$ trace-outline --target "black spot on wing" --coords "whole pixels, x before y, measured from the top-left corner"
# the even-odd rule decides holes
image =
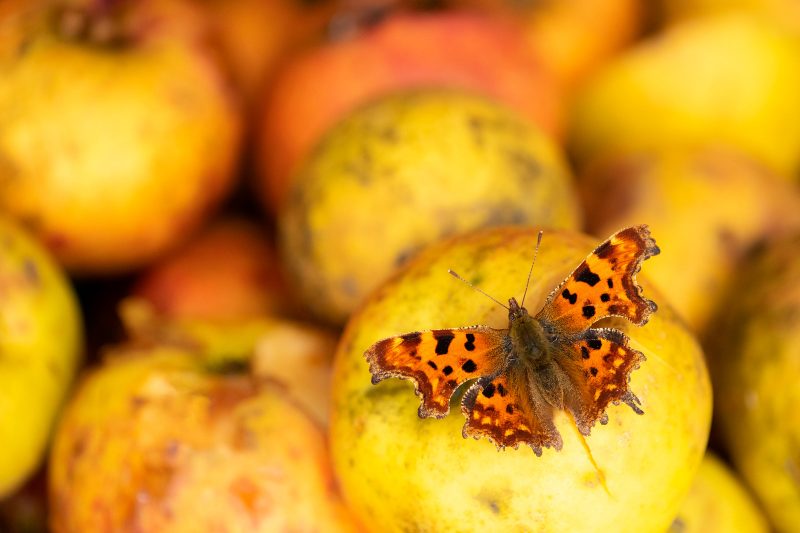
[[[493,383],[489,383],[488,385],[483,388],[482,393],[484,397],[488,398],[492,398],[495,392],[495,386]]]
[[[598,339],[590,339],[586,341],[588,345],[591,349],[596,350],[600,349],[602,346],[602,341]]]
[[[475,350],[475,343],[474,345],[475,338],[474,334],[470,333],[469,333],[467,334],[466,335],[466,341],[464,345],[464,348],[469,351],[471,351]]]
[[[449,365],[448,365],[444,367],[442,371],[446,377],[447,376],[449,375],[453,372],[453,368]]]
[[[434,333],[434,337],[437,341],[435,353],[439,355],[444,355],[448,353],[450,345],[454,338],[454,334],[448,332],[446,333]]]
[[[463,363],[462,367],[461,367],[464,372],[470,373],[474,372],[477,368],[476,364],[472,359],[468,359],[467,361]]]
[[[435,362],[429,360],[427,363],[433,370],[438,370],[438,368]]]
[[[610,278],[608,278],[607,281],[608,288],[613,288],[614,286],[613,280]]]
[[[601,301],[604,302],[608,302],[610,299],[610,295],[607,293],[602,293],[600,297]]]
[[[584,305],[582,309],[582,313],[584,317],[588,319],[591,318],[595,315],[595,307],[591,305]]]
[[[580,272],[575,275],[576,281],[585,283],[592,287],[600,281],[600,277],[596,274],[590,270],[588,266],[584,265]]]
[[[586,346],[582,346],[580,347],[581,351],[581,354],[583,359],[589,359],[590,357],[589,352]]]
[[[569,290],[565,288],[562,292],[561,294],[564,299],[568,300],[570,304],[575,304],[577,300],[577,293],[570,293],[570,291]]]

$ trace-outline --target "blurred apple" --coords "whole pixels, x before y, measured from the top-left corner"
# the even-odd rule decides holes
[[[528,49],[520,32],[512,25],[477,15],[453,12],[404,14],[390,16],[371,27],[357,27],[342,37],[311,49],[291,59],[278,74],[265,101],[259,150],[261,172],[258,185],[265,203],[276,211],[284,204],[294,173],[324,132],[356,107],[385,93],[411,87],[435,86],[465,89],[484,94],[516,108],[522,116],[536,123],[549,134],[557,135],[561,128],[561,102],[554,80],[539,59]]]
[[[102,367],[87,375],[63,415],[52,450],[49,489],[52,508],[50,523],[55,533],[94,531],[194,532],[199,531],[299,531],[344,532],[356,529],[334,486],[324,434],[277,384],[244,374],[217,374],[204,368],[195,354],[175,348],[154,346],[146,348],[116,348]]]
[[[139,278],[132,293],[149,301],[160,314],[171,317],[196,318],[226,321],[235,321],[261,315],[290,315],[294,306],[282,275],[276,251],[269,235],[258,225],[243,218],[229,217],[217,220],[189,242],[146,270]]]
[[[751,496],[734,473],[711,452],[707,452],[701,464],[686,498],[668,533],[767,533],[769,529],[767,520]]]
[[[113,273],[127,271],[146,264],[185,238],[221,200],[233,183],[237,164],[241,117],[235,96],[222,74],[217,58],[205,42],[204,18],[180,0],[120,0],[105,2],[85,0],[11,1],[0,18],[0,208],[21,221],[39,237],[68,269],[75,273]]]
[[[83,355],[83,328],[79,307],[71,286],[62,270],[38,242],[5,216],[0,216],[0,441],[2,448],[0,455],[0,500],[15,490],[33,473],[42,461],[57,415],[66,397]]]
[[[800,81],[800,35],[781,28],[768,20],[745,13],[732,13],[698,19],[678,24],[632,48],[604,67],[579,96],[574,109],[571,136],[572,149],[580,164],[612,152],[680,147],[693,148],[710,144],[729,145],[762,161],[782,176],[795,180],[800,176]]]
[[[228,65],[239,88],[250,104],[264,88],[265,84],[285,55],[291,50],[315,39],[322,32],[326,22],[333,11],[333,1],[310,2],[306,0],[193,0],[209,13],[217,41],[224,53]]]
[[[800,441],[800,388],[796,384],[800,372],[800,237],[799,231],[792,236],[775,239],[760,248],[740,270],[734,283],[719,307],[714,335],[709,338],[708,358],[714,385],[715,419],[732,463],[758,499],[776,531],[787,533],[800,531],[800,457],[798,445]]]
[[[702,17],[730,11],[745,10],[756,16],[766,16],[780,24],[785,24],[791,28],[800,31],[800,3],[795,0],[659,0],[658,5],[659,17],[662,24],[671,25],[687,19]]]
[[[482,0],[450,0],[452,4],[472,7],[511,18],[520,24],[528,42],[539,52],[542,61],[554,73],[565,88],[572,89],[579,85],[601,65],[635,39],[643,28],[645,15],[645,3],[640,0],[562,0],[558,1]]]
[[[571,174],[561,151],[544,133],[509,108],[491,100],[455,90],[419,89],[387,95],[351,114],[335,126],[297,174],[292,194],[279,216],[279,246],[287,272],[309,312],[332,325],[341,325],[365,300],[368,295],[424,247],[440,239],[478,228],[515,224],[539,224],[549,227],[578,228],[582,217]]]
[[[121,302],[119,311],[130,340],[139,346],[172,346],[193,350],[206,368],[221,371],[235,371],[247,368],[257,377],[275,380],[285,387],[289,395],[322,425],[327,425],[328,418],[331,363],[338,336],[334,331],[310,324],[264,316],[245,317],[235,321],[165,315],[157,311],[148,300],[130,296]]]

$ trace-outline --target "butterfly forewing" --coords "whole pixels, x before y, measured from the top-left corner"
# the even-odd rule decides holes
[[[537,455],[541,455],[543,447],[561,449],[562,440],[552,421],[552,407],[542,403],[534,404],[522,376],[512,370],[510,374],[504,373],[494,377],[489,376],[481,379],[470,387],[462,401],[462,411],[467,419],[463,429],[463,435],[478,438],[482,436],[489,437],[499,448],[510,447],[517,447],[521,444],[528,444]]]
[[[498,373],[506,360],[507,343],[506,331],[480,326],[467,328],[445,329],[411,333],[385,339],[374,344],[365,354],[375,383],[389,377],[399,377],[412,380],[422,401],[419,411],[421,417],[444,417],[449,411],[449,401],[458,386],[468,380]]]
[[[639,325],[644,324],[656,307],[655,303],[641,296],[641,289],[636,282],[635,277],[641,266],[642,261],[660,252],[646,226],[634,226],[619,231],[599,246],[551,293],[542,309],[535,317],[551,331],[555,331],[564,336],[584,331],[598,320],[610,316],[622,316]]]

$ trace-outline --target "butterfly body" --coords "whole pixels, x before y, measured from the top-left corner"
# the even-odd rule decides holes
[[[419,416],[442,418],[448,414],[450,399],[461,384],[471,382],[462,399],[461,409],[466,418],[463,435],[478,438],[485,435],[500,448],[527,443],[538,456],[546,446],[559,450],[563,441],[552,420],[555,410],[569,411],[582,434],[588,435],[596,421],[605,424],[608,419],[605,409],[611,403],[625,403],[640,415],[639,399],[628,389],[630,373],[645,359],[642,353],[629,347],[628,338],[619,330],[592,326],[600,319],[610,316],[623,316],[638,325],[644,324],[657,306],[643,297],[634,277],[643,260],[660,252],[645,226],[635,226],[620,231],[603,243],[551,293],[541,310],[533,316],[513,298],[509,299],[509,325],[506,330],[480,326],[414,332],[378,341],[365,352],[375,383],[392,376],[413,380],[421,400]]]

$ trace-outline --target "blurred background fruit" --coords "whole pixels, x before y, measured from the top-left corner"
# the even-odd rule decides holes
[[[215,39],[224,54],[228,68],[237,86],[251,110],[275,71],[287,54],[320,38],[327,21],[332,15],[335,9],[333,1],[295,0],[192,0],[207,12]]]
[[[698,18],[733,11],[746,11],[755,16],[765,16],[779,24],[784,24],[795,30],[800,30],[800,4],[794,0],[659,0],[658,5],[659,18],[662,24],[670,25],[687,19]]]
[[[5,217],[0,215],[0,392],[0,441],[2,445],[0,456],[0,501],[30,477],[42,459],[57,415],[83,355],[82,325],[77,302],[64,274],[48,253],[29,235]]]
[[[561,131],[562,111],[559,92],[552,77],[540,60],[526,45],[522,36],[510,23],[466,13],[448,12],[387,15],[372,26],[356,27],[339,39],[334,38],[289,59],[277,75],[265,100],[259,149],[261,173],[257,182],[263,201],[275,212],[285,204],[294,174],[324,133],[354,109],[384,94],[413,87],[446,87],[470,90],[506,103],[550,134],[557,135]]]
[[[765,517],[745,488],[730,469],[712,453],[707,453],[702,462],[689,492],[677,517],[670,528],[668,533],[766,533],[770,530]]]
[[[648,276],[696,334],[715,333],[711,316],[726,290],[743,257],[761,241],[800,227],[800,191],[751,157],[719,146],[694,149],[668,149],[623,153],[598,159],[588,165],[580,177],[579,186],[589,231],[601,239],[622,227],[647,221],[664,252],[647,269]]]
[[[646,295],[659,303],[659,309],[644,327],[632,327],[623,320],[613,321],[631,337],[631,344],[648,358],[632,375],[631,389],[642,400],[643,417],[624,406],[609,406],[609,425],[596,425],[585,441],[591,451],[589,456],[568,416],[559,413],[555,420],[565,443],[561,451],[546,450],[537,458],[528,446],[498,452],[492,442],[462,438],[463,415],[455,402],[448,417],[440,420],[418,418],[419,400],[411,383],[393,378],[372,386],[363,351],[378,339],[413,331],[480,324],[504,329],[508,324],[507,311],[447,275],[450,267],[496,298],[521,297],[536,241],[534,228],[494,228],[458,237],[426,248],[400,274],[377,291],[351,320],[339,346],[334,366],[333,403],[330,437],[334,467],[345,497],[354,513],[375,531],[499,531],[521,529],[536,531],[606,531],[665,532],[677,513],[704,453],[711,415],[711,391],[701,349],[688,330],[642,275],[638,276]],[[536,313],[548,295],[599,242],[571,231],[547,230],[537,257],[526,307]],[[644,264],[644,273],[658,260],[658,256]]]
[[[797,450],[800,439],[800,390],[797,386],[797,377],[800,373],[800,255],[800,234],[766,245],[740,273],[720,307],[715,334],[709,343],[709,358],[714,380],[715,412],[723,443],[729,452],[732,462],[758,498],[775,529],[782,532],[798,531],[800,527],[800,455]]]
[[[138,346],[173,346],[194,351],[206,368],[220,372],[239,372],[249,369],[256,378],[267,378],[279,382],[296,402],[302,406],[322,425],[327,425],[330,389],[331,364],[338,337],[333,331],[312,324],[292,321],[266,315],[243,317],[231,321],[235,315],[213,318],[198,318],[160,314],[146,299],[131,297],[121,301],[120,314],[129,339]]]
[[[138,279],[132,293],[150,302],[158,313],[170,317],[196,318],[231,322],[262,315],[288,315],[294,311],[293,299],[287,288],[271,236],[259,225],[242,217],[227,217],[216,220],[187,243],[146,270]]]
[[[50,492],[52,509],[51,526],[54,532],[86,531],[355,531],[354,525],[334,488],[323,433],[278,385],[246,375],[221,375],[205,371],[194,354],[170,347],[124,348],[117,348],[102,367],[87,375],[67,408],[56,437],[51,457]]]
[[[761,160],[781,175],[796,182],[800,171],[800,95],[800,35],[784,30],[764,19],[740,13],[698,19],[675,25],[656,36],[642,42],[620,56],[600,72],[578,98],[574,109],[571,130],[571,146],[580,164],[608,152],[675,147],[692,148],[709,144],[730,145]]]
[[[505,107],[479,97],[453,91],[421,90],[386,97],[350,115],[330,132],[298,174],[290,203],[280,215],[280,243],[286,268],[311,311],[331,323],[341,325],[367,294],[425,245],[443,237],[481,227],[509,224],[535,224],[572,228],[578,227],[580,216],[570,174],[557,147],[542,132]]]
[[[471,7],[509,18],[519,24],[528,43],[538,54],[548,69],[554,73],[562,86],[569,92],[577,87],[607,61],[635,39],[645,27],[647,4],[639,0],[570,0],[548,1],[506,0],[450,0],[452,4]]]
[[[38,2],[18,2],[2,16],[0,58],[0,208],[29,227],[71,272],[102,274],[126,271],[147,263],[184,239],[224,196],[235,180],[241,119],[237,102],[211,49],[203,44],[206,34],[202,17],[182,1]]]

